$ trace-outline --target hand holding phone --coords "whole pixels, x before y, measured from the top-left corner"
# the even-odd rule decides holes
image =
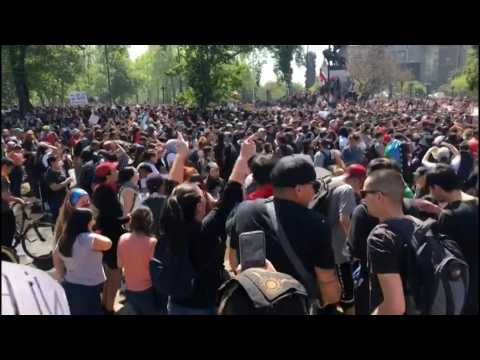
[[[240,261],[241,269],[243,271],[249,268],[256,267],[264,268],[266,265],[266,252],[265,235],[263,231],[253,231],[239,234]]]

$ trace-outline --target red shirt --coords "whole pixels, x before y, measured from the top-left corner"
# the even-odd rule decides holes
[[[58,139],[57,135],[53,132],[49,132],[44,138],[44,140],[53,146],[57,143]]]
[[[253,192],[246,196],[247,201],[248,200],[265,199],[271,197],[273,194],[273,187],[271,184],[267,184],[259,187]]]
[[[473,138],[468,141],[468,145],[471,153],[473,154],[471,155],[477,155],[478,153],[478,140],[475,138]]]

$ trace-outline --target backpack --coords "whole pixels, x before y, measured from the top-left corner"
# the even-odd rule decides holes
[[[407,304],[412,304],[413,313],[427,315],[457,315],[461,313],[466,300],[469,287],[469,267],[457,243],[445,235],[437,232],[434,225],[437,221],[429,218],[416,228],[408,242],[403,239],[404,262],[403,268],[406,279],[402,279],[407,299]]]
[[[388,144],[385,149],[384,153],[385,157],[386,157],[395,161],[400,165],[402,165],[402,157],[403,159],[402,152],[402,143],[399,139],[395,139],[388,143]]]
[[[222,285],[219,290],[217,303],[219,303],[219,308],[218,313],[221,315],[308,315],[308,305],[309,301],[307,293],[302,284],[288,274],[277,272],[272,272],[259,268],[250,268],[242,272]]]
[[[154,256],[149,263],[149,267],[152,285],[158,297],[172,296],[177,299],[183,299],[191,297],[193,293],[195,284],[198,274],[195,270],[190,259],[188,251],[181,255],[175,256],[169,247],[167,239],[163,239],[158,241],[155,249]]]
[[[324,217],[328,218],[329,201],[330,201],[331,195],[336,188],[345,184],[342,182],[337,182],[333,183],[329,182],[328,183],[320,179],[319,181],[321,185],[319,190],[311,202],[309,208],[319,213]]]

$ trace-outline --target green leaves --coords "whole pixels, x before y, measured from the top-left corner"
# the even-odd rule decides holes
[[[458,75],[454,77],[450,83],[451,87],[455,93],[464,95],[467,94],[471,96],[478,96],[478,84],[479,80],[478,63],[478,47],[474,47],[469,49],[468,50],[466,63],[462,71]]]

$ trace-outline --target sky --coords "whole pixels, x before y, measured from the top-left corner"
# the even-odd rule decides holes
[[[269,56],[266,63],[262,69],[261,85],[263,85],[267,82],[272,81],[276,81],[276,77],[273,71],[274,63],[273,57]],[[322,51],[328,47],[328,45],[304,45],[307,50],[315,52],[317,56],[316,61],[316,71],[317,77],[323,61],[323,56]],[[298,67],[293,60],[292,64],[293,72],[292,78],[293,82],[304,84],[305,82],[305,67]],[[134,60],[148,50],[148,45],[130,45],[129,50],[130,58]]]

